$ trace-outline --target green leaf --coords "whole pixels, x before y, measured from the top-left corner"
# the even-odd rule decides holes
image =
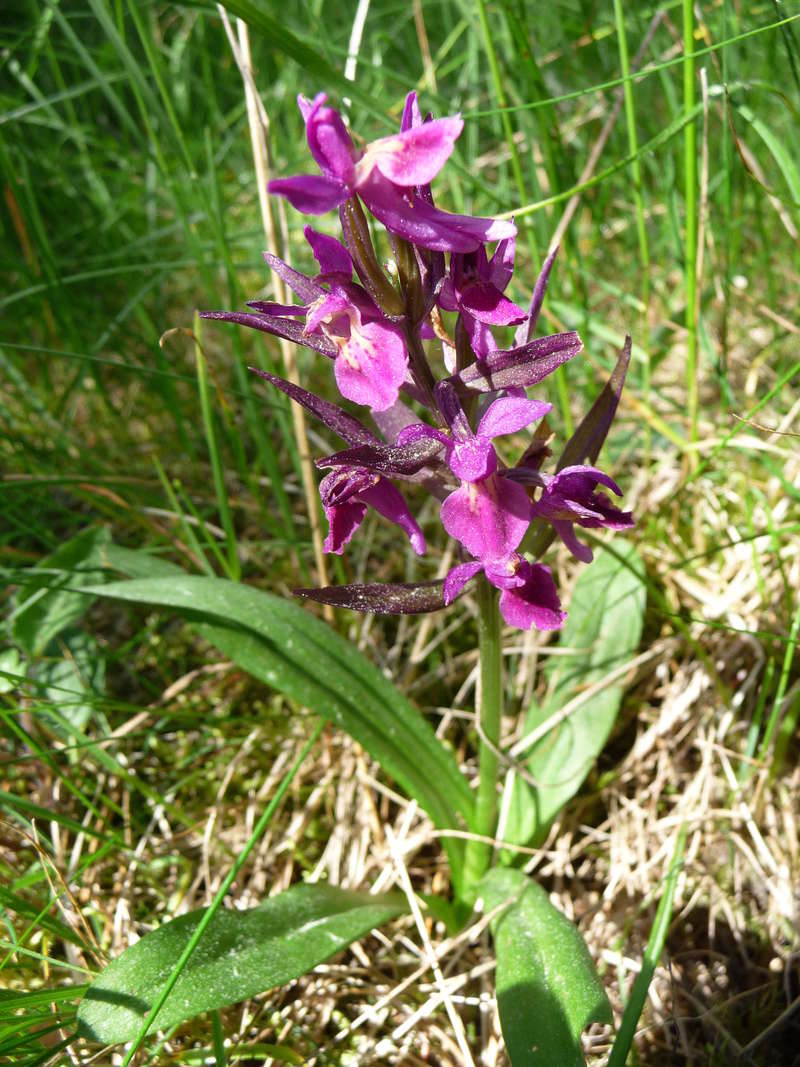
[[[0,651],[0,694],[13,692],[19,682],[25,679],[25,669],[17,648],[7,648]]]
[[[251,674],[344,729],[366,749],[411,797],[415,798],[439,828],[471,828],[473,797],[450,751],[437,739],[433,730],[420,714],[356,648],[324,623],[295,604],[256,589],[224,579],[182,575],[114,583],[87,590],[96,595],[169,607],[185,615],[209,641]],[[459,880],[463,842],[451,840],[447,843],[455,880]]]
[[[92,713],[97,696],[103,692],[105,681],[105,662],[98,643],[91,635],[76,629],[61,638],[58,645],[63,654],[61,658],[47,660],[39,665],[36,671],[36,680],[43,684],[45,698],[51,701],[59,713],[77,733],[83,732]],[[40,717],[49,720],[57,733],[67,737],[64,728],[43,712]]]
[[[560,641],[564,654],[548,660],[549,690],[543,706],[531,705],[526,721],[523,737],[544,723],[569,702],[631,659],[640,642],[646,596],[643,564],[631,542],[615,541],[597,552],[594,562],[581,574],[575,586]],[[505,838],[516,845],[542,839],[552,819],[580,787],[609,737],[618,713],[624,690],[621,680],[597,691],[532,747],[526,759],[526,766],[536,783],[536,788],[515,777]]]
[[[166,1029],[209,1010],[219,1009],[288,982],[304,974],[374,928],[407,910],[405,900],[400,894],[378,895],[344,890],[324,884],[299,884],[251,909],[217,911],[150,1028]],[[134,1040],[204,912],[201,908],[166,923],[126,950],[103,971],[87,991],[78,1010],[79,1031],[88,1038],[110,1044]]]
[[[612,1022],[611,1008],[585,943],[578,929],[550,903],[547,893],[519,870],[496,868],[487,874],[478,887],[488,912],[507,902],[511,902],[491,923],[497,963],[496,988],[501,1028],[512,1067],[582,1067],[584,1061],[581,1051],[580,1036],[584,1028],[592,1022]]]
[[[90,604],[90,598],[78,590],[90,580],[98,581],[101,577],[103,547],[109,543],[109,533],[105,527],[90,527],[58,548],[54,553],[26,572],[11,621],[11,636],[29,655],[36,656],[42,654],[53,639],[82,616]]]

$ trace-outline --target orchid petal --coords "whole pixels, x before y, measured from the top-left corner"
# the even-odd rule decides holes
[[[478,436],[491,439],[503,435],[515,433],[548,414],[552,409],[552,403],[509,396],[499,398],[491,403],[480,421],[477,432]]]
[[[564,467],[556,474],[552,480],[557,486],[576,486],[578,496],[592,491],[597,484],[601,484],[608,488],[618,496],[622,496],[622,491],[614,480],[608,475],[597,468],[580,465],[575,465],[568,467]],[[575,495],[570,490],[569,495]]]
[[[451,382],[446,380],[438,383],[434,390],[434,395],[441,413],[453,436],[454,440],[467,440],[473,437],[472,431],[455,388]]]
[[[397,488],[385,479],[381,478],[377,485],[361,493],[361,499],[370,505],[388,520],[401,527],[407,535],[414,551],[419,555],[424,555],[426,551],[426,542],[421,530],[413,517],[405,500]]]
[[[397,445],[403,447],[424,439],[433,439],[437,441],[449,451],[453,448],[453,441],[442,431],[425,423],[416,422],[403,428],[397,436]]]
[[[394,135],[371,142],[356,169],[357,174],[356,185],[360,184],[358,177],[365,179],[375,167],[385,178],[399,186],[407,187],[427,184],[438,174],[453,151],[454,144],[463,129],[463,121],[458,115],[425,123]]]
[[[460,308],[482,323],[490,325],[510,325],[522,322],[525,317],[525,311],[507,298],[490,282],[474,282],[466,286],[460,293]]]
[[[482,569],[482,564],[476,560],[458,565],[449,571],[444,581],[443,593],[445,605],[449,605],[459,595],[466,583]]]
[[[474,556],[480,559],[496,559],[508,556],[518,547],[528,527],[531,516],[530,501],[523,487],[496,477],[490,477],[480,481],[467,484],[450,494],[442,504],[441,518],[446,531],[456,539]]]
[[[578,540],[575,534],[572,522],[561,520],[555,520],[552,524],[556,532],[566,546],[575,558],[584,563],[590,563],[593,558],[593,552],[591,548]]]
[[[337,178],[326,175],[300,175],[287,178],[273,179],[268,184],[268,193],[285,197],[295,209],[304,214],[319,215],[339,206],[351,195],[348,187]]]
[[[351,326],[350,313],[358,324],[360,320],[360,314],[349,298],[340,292],[331,291],[326,293],[310,306],[306,319],[305,329],[307,333],[317,333],[323,324],[329,328],[324,331],[338,347],[341,338],[344,342],[349,336]]]
[[[531,564],[524,560],[518,566],[525,579],[524,585],[511,589],[506,589],[501,594],[499,602],[500,611],[505,621],[510,625],[527,631],[533,627],[539,630],[553,630],[560,629],[566,617],[566,613],[562,611],[557,591],[549,568],[542,564]]]
[[[497,470],[497,455],[489,439],[478,436],[473,436],[465,440],[456,442],[448,459],[450,468],[455,475],[465,482],[475,482],[486,478]]]
[[[324,106],[325,97],[321,95],[317,97],[306,117],[306,130],[309,147],[313,157],[325,175],[336,179],[345,186],[350,186],[353,181],[355,173],[355,148],[341,117],[335,109]]]
[[[273,272],[274,271],[305,304],[311,304],[327,291],[318,283],[290,266],[278,257],[265,250],[262,254],[265,261]]]
[[[329,525],[329,531],[323,544],[323,552],[341,555],[344,547],[352,538],[354,534],[361,524],[366,514],[366,505],[358,500],[352,500],[342,505],[325,507],[324,509]]]
[[[424,248],[439,251],[467,252],[476,249],[481,243],[504,239],[516,233],[516,227],[507,221],[450,214],[440,210],[413,195],[374,172],[359,188],[358,193],[371,212],[391,231]]]
[[[356,403],[367,405],[377,411],[386,410],[397,401],[400,387],[404,382],[408,359],[402,335],[396,328],[377,322],[367,322],[357,328],[351,324],[350,338],[340,345],[334,368],[337,383],[342,395]]]
[[[407,94],[404,106],[401,122],[401,133],[422,125],[422,116],[418,104],[417,93],[413,90]]]
[[[352,276],[353,266],[350,254],[347,249],[341,242],[334,238],[316,231],[311,226],[306,226],[303,231],[307,241],[320,268],[321,274],[344,274],[349,280]]]

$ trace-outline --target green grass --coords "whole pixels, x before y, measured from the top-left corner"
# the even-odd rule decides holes
[[[272,794],[258,792],[313,733],[310,719],[227,664],[183,624],[150,612],[94,603],[42,649],[25,643],[13,624],[33,568],[88,527],[107,529],[111,541],[195,572],[241,579],[278,593],[316,581],[299,454],[287,402],[246,373],[248,364],[283,374],[280,349],[269,337],[195,320],[196,308],[239,308],[269,285],[241,78],[214,7],[128,0],[25,0],[0,28],[0,217],[3,233],[0,339],[0,550],[6,622],[0,649],[0,818],[0,1059],[15,1064],[58,1062],[58,1043],[70,1041],[79,991],[127,930],[142,931],[182,906],[210,901]],[[769,429],[797,434],[797,289],[800,272],[800,22],[779,4],[649,3],[422,0],[428,64],[410,3],[372,0],[353,85],[342,78],[351,24],[330,2],[264,3],[231,5],[249,18],[255,76],[269,120],[274,173],[288,175],[312,170],[295,97],[327,90],[337,107],[348,94],[351,128],[367,140],[395,129],[407,90],[420,87],[422,108],[465,117],[464,133],[436,188],[438,204],[454,210],[515,215],[520,229],[513,298],[523,304],[569,198],[579,196],[543,305],[543,327],[580,329],[587,349],[548,384],[559,436],[589,407],[626,331],[634,334],[634,356],[625,398],[602,462],[641,503],[635,535],[651,582],[648,637],[681,639],[663,670],[716,670],[721,692],[736,693],[751,650],[762,665],[719,745],[733,750],[733,783],[760,781],[758,819],[790,787],[798,717],[797,437],[770,437]],[[319,781],[312,775],[288,792],[255,880],[263,892],[290,861],[293,879],[314,869],[337,822],[331,799],[281,854],[281,838]],[[434,551],[420,563],[399,550],[390,530],[372,520],[333,569],[335,581],[368,580],[374,562],[393,581],[433,578],[443,548],[434,511],[420,502]],[[424,709],[448,707],[468,671],[474,630],[466,613],[432,623],[441,639],[407,670]],[[383,668],[400,674],[420,620],[366,624],[340,613],[335,625],[362,642]],[[328,365],[304,350],[297,355],[300,380],[332,396]],[[235,1020],[226,1014],[197,1024],[197,1035],[221,1062],[220,1031],[233,1040]],[[301,218],[289,208],[283,221],[294,266],[310,267]],[[707,189],[700,188],[701,67],[709,83]],[[588,180],[580,175],[619,93],[620,115]],[[658,700],[639,689],[629,699],[631,717],[658,715]],[[267,1044],[285,1042],[267,1001],[257,1008]],[[72,588],[81,577],[70,563],[53,565],[46,582]],[[766,910],[746,917],[765,944],[776,928]],[[307,1051],[316,1031],[305,1019],[286,1043]],[[698,214],[705,195],[703,273],[696,277]],[[749,567],[756,577],[738,601],[723,601],[742,574]],[[580,813],[600,821],[607,798],[601,790]],[[658,13],[661,18],[636,72],[632,60]],[[225,830],[201,847],[210,812]],[[724,715],[721,702],[705,708],[704,729]],[[706,895],[709,887],[688,862],[685,876]],[[312,428],[310,454],[318,455],[327,436]],[[69,1048],[81,1063],[94,1050],[74,1041]],[[656,1054],[643,1038],[638,1063]],[[667,864],[653,864],[653,890]],[[331,754],[317,743],[318,769]],[[720,769],[722,795],[733,788]]]

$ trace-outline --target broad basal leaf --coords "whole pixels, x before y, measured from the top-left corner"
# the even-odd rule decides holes
[[[575,926],[551,904],[545,891],[520,871],[495,868],[483,879],[479,887],[487,912],[508,901],[508,905],[491,923],[497,964],[496,985],[498,1008],[503,1036],[512,1067],[584,1067],[579,1037],[590,1022],[612,1022],[611,1008],[583,938]]]
[[[581,573],[574,589],[560,643],[564,653],[548,660],[549,690],[543,706],[533,705],[527,715],[523,737],[547,720],[587,688],[600,681],[632,658],[641,636],[646,594],[643,563],[630,543],[619,540],[598,551],[592,564]],[[624,689],[621,679],[599,690],[535,744],[523,759],[536,784],[535,788],[516,777],[505,838],[517,845],[540,839],[562,806],[577,792],[606,742],[617,717]]]
[[[228,580],[179,574],[174,577],[132,580],[91,588],[93,594],[169,607],[186,615],[213,644],[251,674],[346,730],[369,752],[409,795],[415,798],[439,828],[470,827],[472,816],[472,795],[450,751],[443,746],[422,716],[358,650],[323,622],[295,604],[256,589]],[[457,880],[461,865],[462,842],[451,840],[447,845]]]
[[[406,901],[401,895],[377,895],[348,891],[323,884],[298,885],[249,910],[220,910],[215,914],[153,1023],[152,1029],[166,1029],[208,1010],[221,1008],[298,978],[372,929],[406,910]],[[102,972],[86,993],[77,1013],[81,1034],[92,1039],[112,1044],[134,1040],[204,913],[202,909],[178,917],[155,930],[125,951]]]

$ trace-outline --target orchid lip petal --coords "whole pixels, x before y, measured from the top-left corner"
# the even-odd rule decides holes
[[[566,617],[566,613],[562,611],[554,581],[549,568],[542,564],[532,564],[522,559],[518,566],[524,577],[524,582],[522,586],[504,590],[501,594],[499,602],[500,611],[506,623],[521,629],[555,630],[561,628]]]
[[[397,401],[400,388],[405,379],[408,360],[405,344],[398,329],[388,323],[368,322],[357,328],[351,327],[350,338],[340,346],[334,367],[335,377],[342,395],[356,403],[368,405],[374,411],[383,411],[393,406]]]
[[[528,527],[531,517],[531,503],[524,488],[506,480],[490,476],[485,480],[464,485],[449,495],[442,505],[441,519],[446,531],[463,545],[472,556],[481,559],[495,559],[507,557],[518,547]]]

